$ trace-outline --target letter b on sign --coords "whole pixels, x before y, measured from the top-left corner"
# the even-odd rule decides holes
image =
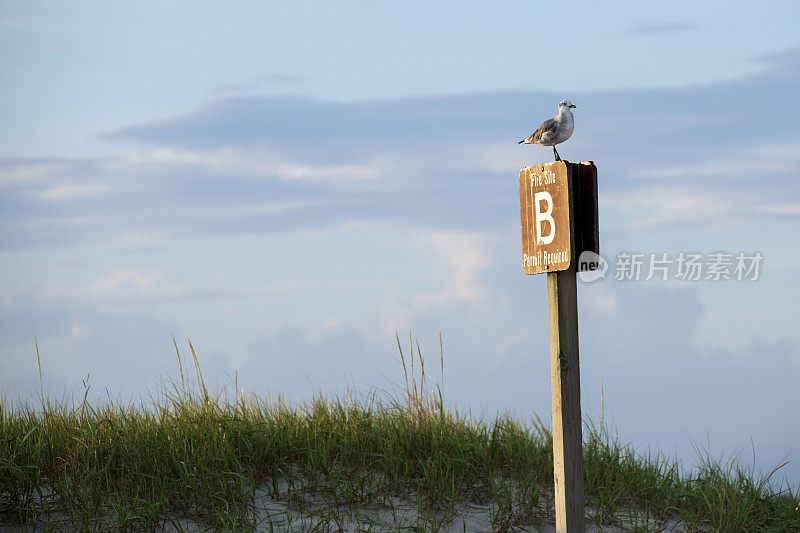
[[[550,193],[546,191],[542,191],[534,193],[536,236],[537,244],[549,244],[555,239],[555,223],[552,215],[553,207],[553,199]],[[549,232],[545,235],[543,229],[543,223],[547,221]],[[547,204],[546,208],[542,209],[543,202]]]

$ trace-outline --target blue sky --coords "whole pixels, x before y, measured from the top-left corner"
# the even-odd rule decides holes
[[[211,381],[289,397],[344,391],[346,386],[389,388],[401,378],[393,332],[413,330],[429,358],[436,356],[440,329],[445,345],[445,392],[452,401],[478,415],[510,410],[522,418],[550,413],[545,276],[525,277],[521,269],[517,185],[518,168],[553,157],[546,148],[516,145],[567,97],[577,104],[575,134],[559,151],[566,160],[594,160],[599,168],[602,253],[611,260],[619,253],[760,252],[765,256],[758,281],[601,281],[579,287],[584,412],[597,418],[602,380],[607,414],[624,440],[692,459],[692,442],[709,445],[716,455],[744,451],[743,461],[766,470],[791,457],[783,473],[796,487],[800,480],[800,429],[800,332],[794,324],[798,293],[796,235],[800,225],[800,114],[795,100],[800,88],[800,40],[794,31],[800,12],[796,2],[673,2],[668,4],[575,2],[441,3],[364,1],[289,5],[185,3],[85,3],[1,2],[0,27],[0,387],[9,398],[28,399],[39,389],[33,339],[39,342],[46,387],[54,394],[82,394],[87,373],[93,390],[124,398],[157,390],[160,378],[177,375],[171,335],[183,346],[190,336]]]

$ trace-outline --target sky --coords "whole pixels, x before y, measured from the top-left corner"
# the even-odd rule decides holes
[[[209,383],[295,399],[374,389],[395,393],[403,378],[394,333],[407,345],[410,331],[428,358],[438,361],[440,331],[444,349],[443,390],[452,404],[478,418],[508,411],[523,420],[550,416],[546,276],[524,276],[521,265],[518,169],[553,158],[549,148],[517,145],[567,98],[577,105],[575,133],[559,150],[564,160],[593,160],[598,167],[601,253],[610,265],[604,279],[579,283],[582,406],[586,421],[599,421],[602,383],[604,421],[642,453],[655,449],[694,465],[699,449],[721,459],[740,454],[742,465],[765,473],[790,458],[774,479],[800,487],[800,332],[795,323],[800,284],[795,273],[800,212],[800,37],[795,30],[800,10],[795,1],[634,3],[630,2],[437,2],[356,0],[335,3],[83,2],[78,4],[0,1],[0,390],[8,401],[29,402],[40,393],[35,340],[46,394],[82,399],[88,383],[91,397],[128,399],[157,395],[162,383],[179,375],[172,337],[185,355],[190,338]],[[681,279],[676,269],[680,255],[698,254],[707,269],[715,254],[763,258],[746,279]],[[644,259],[641,280],[622,279],[624,256]],[[668,279],[647,279],[652,258],[668,255]]]

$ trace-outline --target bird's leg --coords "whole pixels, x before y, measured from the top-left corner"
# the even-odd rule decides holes
[[[561,161],[561,159],[556,149],[555,145],[553,145],[553,149],[556,161]]]

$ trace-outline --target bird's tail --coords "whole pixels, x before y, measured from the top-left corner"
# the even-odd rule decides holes
[[[525,143],[526,139],[524,139],[520,141],[519,140],[518,144],[522,144]]]

